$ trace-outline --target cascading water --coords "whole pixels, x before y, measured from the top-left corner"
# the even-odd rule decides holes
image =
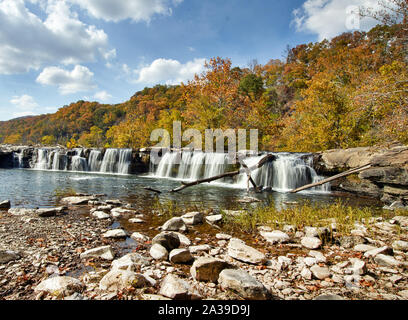
[[[24,151],[22,151],[18,153],[13,153],[13,166],[16,168],[24,168],[24,160],[23,162],[24,155]]]
[[[92,150],[89,155],[88,163],[88,167],[91,172],[99,172],[99,171],[101,167],[101,155],[102,155],[101,151],[97,150]]]
[[[100,172],[105,173],[129,174],[132,157],[132,149],[107,149],[104,156],[101,166]]]
[[[286,192],[313,182],[317,182],[322,179],[313,168],[312,158],[305,154],[274,153],[276,160],[266,164],[261,168],[253,172],[252,176],[257,185],[272,189],[279,192]],[[155,171],[154,176],[160,178],[174,178],[184,180],[195,180],[217,176],[228,171],[228,155],[220,153],[186,152],[181,155],[178,153],[166,153]],[[234,187],[247,188],[247,177],[244,172],[233,180],[221,180],[217,183],[226,183]],[[245,159],[244,162],[250,167],[257,164],[264,156],[255,156]],[[327,184],[313,189],[312,191],[328,192],[330,188]]]
[[[45,170],[49,169],[48,164],[48,150],[46,149],[38,149],[37,152],[37,160],[34,166],[34,169],[41,170]]]

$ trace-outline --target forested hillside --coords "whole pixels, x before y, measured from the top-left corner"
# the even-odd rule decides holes
[[[406,46],[407,24],[403,24],[379,25],[367,33],[359,32],[343,34],[329,41],[301,45],[288,49],[286,61],[272,60],[264,65],[254,63],[248,68],[234,67],[229,59],[215,58],[208,61],[205,72],[188,83],[177,86],[155,86],[136,93],[129,101],[116,105],[104,105],[93,102],[80,101],[64,107],[54,114],[22,118],[0,123],[1,143],[22,144],[40,143],[46,145],[62,144],[70,146],[99,147],[144,147],[153,144],[149,141],[151,130],[158,128],[171,130],[174,119],[182,121],[183,129],[194,128],[202,131],[208,128],[230,128],[259,129],[262,150],[308,151],[373,145],[396,141],[408,144],[408,71]]]

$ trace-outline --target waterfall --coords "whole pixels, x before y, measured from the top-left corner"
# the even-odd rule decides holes
[[[322,179],[313,168],[312,157],[306,154],[274,153],[276,160],[266,164],[260,169],[253,171],[252,176],[257,185],[272,189],[279,192],[286,192],[313,182],[317,182]],[[163,157],[156,170],[154,176],[160,178],[173,178],[187,181],[207,178],[216,176],[229,171],[228,154],[216,153],[192,152],[183,152],[182,154],[174,152],[175,153],[166,153]],[[217,181],[219,183],[226,183],[233,187],[246,188],[247,184],[247,178],[245,172],[233,179]],[[250,167],[257,164],[264,156],[252,156],[243,161]],[[314,191],[329,191],[330,188],[328,184],[312,189]]]
[[[24,168],[24,160],[23,162],[24,154],[24,150],[23,150],[18,153],[13,153],[13,166],[16,168]]]
[[[101,167],[101,151],[97,150],[91,150],[88,161],[88,167],[91,172],[99,172],[99,171]]]
[[[37,160],[34,166],[34,169],[41,170],[45,170],[49,169],[48,164],[48,150],[46,149],[38,149],[37,152]]]
[[[73,156],[71,165],[72,171],[77,171],[84,172],[89,171],[88,168],[87,159],[79,156]]]
[[[100,172],[105,173],[129,174],[132,157],[132,149],[107,149],[104,156],[101,166]]]

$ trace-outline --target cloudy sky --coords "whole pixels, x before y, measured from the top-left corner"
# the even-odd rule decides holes
[[[191,79],[194,74],[202,71],[205,60],[217,56],[231,58],[234,65],[245,67],[254,59],[263,64],[272,59],[283,58],[285,47],[332,37],[349,30],[359,28],[364,30],[373,26],[373,21],[357,21],[354,11],[357,5],[377,3],[376,0],[222,0],[0,0],[0,121],[22,116],[56,112],[58,108],[81,99],[109,103],[119,103],[127,100],[137,91],[156,84],[175,84]]]

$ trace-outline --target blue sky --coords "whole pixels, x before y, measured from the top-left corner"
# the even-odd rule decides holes
[[[196,72],[202,72],[205,59],[218,56],[231,58],[234,65],[245,67],[254,58],[260,63],[265,63],[272,59],[283,58],[286,47],[332,37],[345,31],[356,29],[367,29],[373,25],[373,21],[356,21],[353,7],[367,3],[375,6],[376,0],[299,0],[285,1],[263,0],[43,0],[0,0],[0,121],[22,116],[56,112],[58,108],[81,99],[109,103],[119,103],[127,100],[137,91],[156,84],[176,84],[191,79]]]

